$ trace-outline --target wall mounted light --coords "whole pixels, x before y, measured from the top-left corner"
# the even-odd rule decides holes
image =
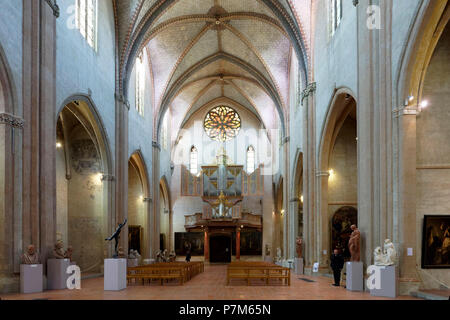
[[[427,100],[425,100],[421,102],[420,105],[419,104],[421,110],[424,109],[426,109],[428,107],[429,103]]]
[[[302,194],[300,198],[301,203],[305,202],[304,201],[304,197]]]
[[[62,143],[61,142],[57,142],[56,144],[56,148],[60,149],[61,147],[62,149]]]

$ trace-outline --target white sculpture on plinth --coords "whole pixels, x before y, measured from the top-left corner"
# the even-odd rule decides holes
[[[374,262],[376,266],[387,266],[394,265],[397,261],[397,255],[396,250],[394,245],[390,239],[386,239],[384,243],[384,248],[382,252],[381,247],[377,247],[374,251]]]

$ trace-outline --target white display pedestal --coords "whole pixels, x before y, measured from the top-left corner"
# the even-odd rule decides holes
[[[125,289],[127,286],[127,278],[126,280],[127,272],[127,259],[104,259],[104,291],[119,291]]]
[[[139,265],[139,261],[136,257],[135,259],[128,259],[127,262],[127,267],[137,267]]]
[[[264,259],[264,261],[269,263],[273,263],[273,259],[269,256],[266,256]]]
[[[354,291],[361,292],[364,290],[363,262],[347,262],[346,265],[346,289],[350,291]]]
[[[298,275],[303,275],[304,273],[304,259],[302,258],[296,258],[295,261],[295,273]]]
[[[20,293],[36,293],[43,292],[43,264],[27,265],[22,264],[20,267]]]
[[[71,265],[70,259],[48,259],[47,262],[47,290],[61,290],[67,288],[67,280],[69,276],[66,272],[67,272],[67,268]]]
[[[396,298],[398,295],[398,279],[397,268],[394,266],[374,266],[379,269],[376,273],[380,275],[380,289],[371,289],[369,293],[373,296]]]

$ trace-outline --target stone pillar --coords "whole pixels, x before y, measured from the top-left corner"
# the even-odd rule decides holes
[[[302,104],[304,112],[303,119],[303,145],[304,151],[303,174],[303,191],[304,201],[303,205],[304,211],[304,228],[305,254],[305,268],[311,270],[313,263],[317,261],[317,244],[318,230],[316,230],[316,204],[315,193],[316,143],[315,120],[315,99],[316,83],[309,83],[302,93]]]
[[[115,153],[116,157],[115,166],[116,185],[115,192],[116,207],[115,221],[112,222],[112,228],[109,232],[113,232],[117,227],[118,223],[123,223],[124,220],[128,218],[128,163],[129,159],[128,154],[128,119],[130,106],[129,103],[123,95],[116,94],[116,118]],[[119,245],[123,249],[124,253],[128,254],[128,227],[122,228]]]
[[[0,293],[17,292],[19,287],[18,280],[13,278],[13,274],[19,266],[18,257],[22,251],[21,247],[20,212],[20,196],[18,197],[16,191],[20,190],[21,184],[19,180],[21,167],[18,149],[20,145],[14,141],[19,138],[25,122],[20,118],[7,113],[0,113],[0,198],[4,201],[0,201]],[[6,101],[0,101],[1,104]]]
[[[289,228],[289,236],[290,234],[289,241],[289,250],[290,254],[287,259],[294,259],[296,255],[296,239],[299,234],[298,228],[299,222],[299,218],[298,216],[300,199],[295,197],[295,198],[290,199],[289,204],[289,219],[290,223]]]
[[[319,244],[317,248],[317,256],[320,268],[326,273],[329,269],[329,258],[331,254],[330,250],[332,249],[330,240],[331,238],[331,229],[329,216],[328,211],[328,183],[330,175],[328,171],[321,171],[317,168],[316,175],[316,186],[317,212],[317,216],[318,238]]]
[[[236,230],[236,260],[240,260],[240,249],[241,229],[238,227]]]
[[[416,255],[418,254],[416,246],[416,238],[418,237],[416,225],[416,120],[417,110],[414,108],[406,108],[399,111],[398,125],[399,125],[399,150],[398,155],[399,167],[398,165],[399,189],[398,220],[396,226],[398,233],[398,239],[393,240],[399,244],[397,248],[399,260],[399,266],[400,294],[408,294],[411,290],[416,289],[419,284],[418,276],[416,270]],[[413,256],[407,256],[407,248],[413,248]]]
[[[152,233],[151,240],[152,238],[150,245],[152,249],[151,254],[153,259],[160,248],[160,165],[160,157],[161,147],[159,143],[153,141],[152,144],[153,149],[152,152],[152,183],[153,203],[152,222],[151,235]]]
[[[146,217],[145,218],[145,225],[144,232],[145,236],[144,237],[144,241],[146,241],[145,252],[143,253],[145,259],[151,259],[152,257],[151,239],[152,235],[151,229],[152,227],[152,199],[148,197],[144,198],[144,204]]]
[[[204,235],[204,262],[209,261],[209,235],[208,230],[209,229],[205,228]]]
[[[361,260],[367,265],[372,264],[372,254],[374,248],[381,245],[385,238],[393,238],[393,171],[392,160],[393,156],[392,141],[392,63],[391,59],[392,49],[392,1],[368,0],[360,0],[357,9],[357,23],[358,89],[357,93],[358,179],[358,226],[362,233],[361,254]],[[381,29],[367,27],[367,8],[372,5],[380,7]]]
[[[24,118],[25,122],[23,136],[23,188],[22,192],[23,202],[23,222],[22,226],[24,247],[33,242],[41,253],[44,264],[54,245],[56,236],[56,178],[55,165],[56,157],[55,153],[56,137],[56,96],[55,92],[56,56],[56,19],[53,9],[44,1],[23,0],[23,94]]]

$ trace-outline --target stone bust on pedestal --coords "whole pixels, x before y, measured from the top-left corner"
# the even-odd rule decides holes
[[[26,252],[22,255],[22,264],[29,265],[40,264],[40,261],[39,256],[37,253],[34,245],[29,245]]]
[[[64,259],[66,258],[65,253],[63,247],[64,245],[62,240],[58,240],[55,245],[54,247],[53,254],[55,259]]]

